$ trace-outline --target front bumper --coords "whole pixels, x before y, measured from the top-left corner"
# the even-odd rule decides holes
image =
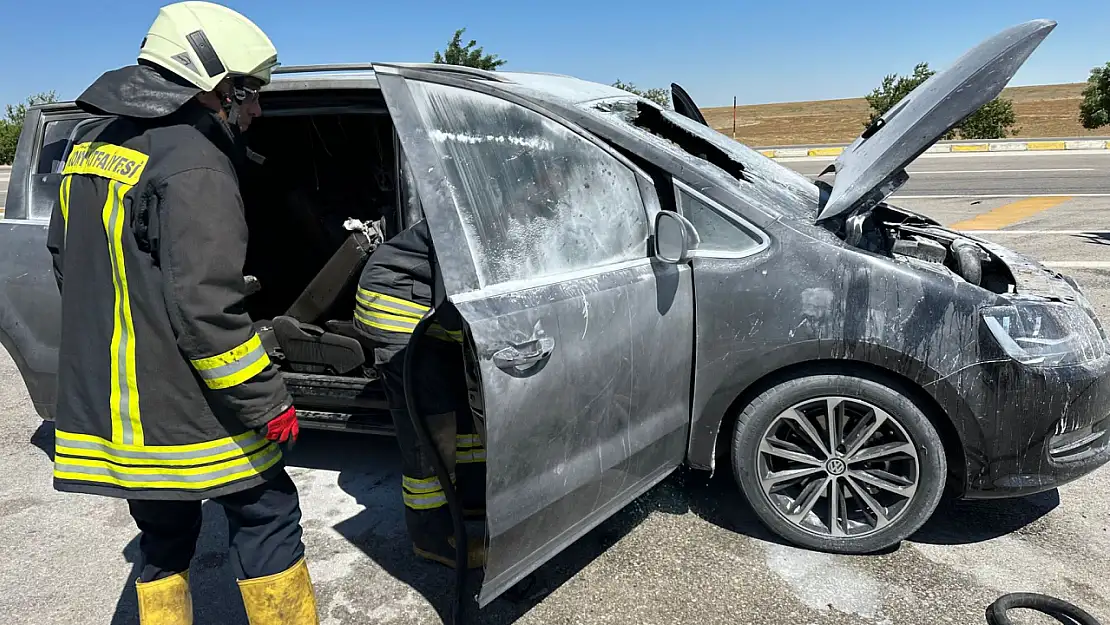
[[[980,365],[961,377],[959,393],[965,416],[956,423],[963,440],[966,459],[965,498],[996,498],[1021,496],[1053,489],[1090,473],[1110,461],[1110,355],[1088,365],[1046,368],[1028,367],[1012,361],[993,362]]]

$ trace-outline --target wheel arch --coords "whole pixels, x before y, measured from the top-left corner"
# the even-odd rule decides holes
[[[718,424],[711,443],[702,445],[703,453],[712,457],[695,458],[696,445],[691,444],[688,461],[695,468],[708,468],[711,473],[715,471],[716,459],[728,457],[732,433],[739,415],[750,402],[767,390],[786,381],[809,375],[848,373],[867,377],[876,381],[893,386],[907,395],[922,411],[937,430],[948,458],[948,489],[958,491],[966,484],[967,460],[963,441],[953,420],[934,395],[907,375],[868,361],[833,358],[822,358],[786,364],[767,372],[744,387],[726,408]]]

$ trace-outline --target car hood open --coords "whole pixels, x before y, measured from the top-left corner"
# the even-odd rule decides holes
[[[908,180],[905,167],[954,127],[985,104],[997,97],[1016,72],[1056,25],[1055,21],[1042,19],[1029,21],[1003,30],[968,51],[945,70],[930,77],[867,128],[821,175],[835,170],[836,176],[826,201],[821,205],[816,218],[818,222],[843,215],[864,212],[886,199]]]

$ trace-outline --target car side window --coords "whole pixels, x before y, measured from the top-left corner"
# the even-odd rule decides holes
[[[70,134],[83,119],[79,117],[57,119],[47,119],[41,131],[41,146],[33,168],[34,175],[31,179],[29,194],[29,213],[28,218],[36,220],[48,219],[59,190],[62,169]]]
[[[635,173],[615,156],[562,124],[522,106],[492,96],[448,86],[412,81],[410,88],[451,187],[482,287],[511,281],[540,278],[645,257],[651,229]]]
[[[764,238],[761,234],[735,219],[726,217],[724,213],[679,186],[677,192],[681,212],[694,226],[700,238],[697,252],[722,252],[739,254],[752,251],[764,244]]]

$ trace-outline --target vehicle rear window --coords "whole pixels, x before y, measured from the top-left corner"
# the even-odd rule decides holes
[[[431,139],[446,168],[482,286],[545,277],[644,257],[650,226],[635,173],[607,151],[559,123],[523,107],[492,96],[451,87],[413,81],[410,85],[420,113],[431,132]]]

